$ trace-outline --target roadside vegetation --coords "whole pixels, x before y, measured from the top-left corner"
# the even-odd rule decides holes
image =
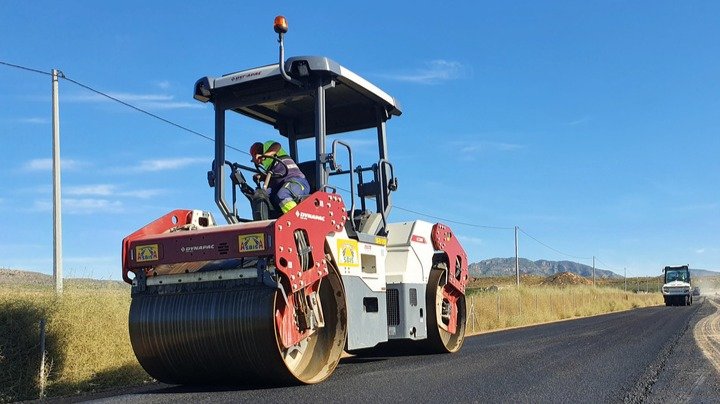
[[[128,333],[127,319],[130,301],[129,286],[115,282],[97,282],[67,281],[62,296],[57,297],[52,288],[47,286],[3,285],[0,294],[0,403],[40,398],[42,381],[40,374],[41,353],[40,344],[40,320],[46,320],[45,396],[50,397],[97,391],[111,386],[138,385],[151,380],[137,362],[131,348]]]
[[[571,285],[557,286],[537,284],[519,287],[508,286],[468,289],[466,301],[468,311],[467,332],[471,334],[501,329],[597,315],[663,304],[662,294],[657,293],[633,292],[611,287],[600,287],[589,285]]]
[[[153,381],[139,365],[131,349],[128,333],[127,319],[130,303],[129,286],[119,282],[79,281],[65,281],[65,292],[58,298],[50,285],[0,285],[0,403],[40,398],[42,379],[39,374],[41,357],[40,346],[40,320],[46,320],[46,336],[45,397],[53,397],[97,391],[112,387],[139,385]],[[522,277],[523,287],[515,288],[515,278],[483,278],[472,283],[468,291],[468,334],[472,333],[604,313],[661,304],[663,298],[657,293],[643,293],[625,292],[618,285],[594,287],[582,284],[560,285],[547,284],[547,277]]]

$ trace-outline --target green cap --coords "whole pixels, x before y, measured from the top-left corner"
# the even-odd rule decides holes
[[[279,143],[273,140],[269,140],[263,143],[263,154],[267,153],[273,145],[277,143],[280,147],[276,154],[277,158],[283,157],[288,155]],[[266,158],[262,160],[262,166],[266,169],[264,170],[269,170],[275,162],[272,158]]]

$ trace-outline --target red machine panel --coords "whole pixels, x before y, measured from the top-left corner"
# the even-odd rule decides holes
[[[450,228],[442,224],[438,223],[433,227],[432,236],[433,245],[436,250],[444,251],[448,258],[448,274],[447,283],[443,289],[443,298],[449,302],[451,311],[450,318],[447,331],[453,335],[457,329],[458,311],[457,302],[464,293],[466,285],[468,281],[468,271],[467,256],[464,250]]]
[[[267,221],[192,229],[188,231],[193,210],[175,210],[149,224],[127,237],[123,241],[123,278],[126,282],[131,283],[128,273],[131,271],[177,264],[201,262],[251,256],[272,256],[272,232],[273,221]]]
[[[433,245],[436,250],[444,251],[447,255],[448,259],[448,283],[460,293],[464,295],[465,287],[468,281],[468,269],[467,256],[464,250],[450,228],[440,223],[433,225],[432,237]]]
[[[328,234],[343,230],[347,218],[344,205],[339,195],[322,192],[316,192],[302,202],[295,208],[278,219],[274,224],[275,232],[275,262],[278,270],[286,275],[290,283],[291,291],[295,291],[315,282],[327,273],[327,264],[324,258],[325,252],[325,239]],[[309,260],[304,269],[301,261],[302,251],[298,251],[298,237],[305,237],[306,243],[299,242],[301,245],[306,244],[309,249]]]
[[[299,299],[305,299],[319,289],[319,280],[329,273],[325,256],[325,239],[327,235],[343,230],[347,218],[345,208],[340,195],[323,192],[315,192],[289,212],[279,218],[275,223],[275,261],[277,270],[286,276],[288,301],[278,301],[276,313],[276,321],[283,346],[290,347],[305,338],[307,332],[299,329],[295,314],[303,310],[304,301]]]

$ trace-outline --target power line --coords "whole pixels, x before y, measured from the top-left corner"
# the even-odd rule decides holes
[[[82,88],[121,104],[180,129],[214,142],[214,139],[206,135],[176,123],[119,99],[85,84],[61,74],[62,78]],[[458,224],[473,227],[480,228],[504,230],[514,230],[510,227],[488,226],[450,220],[416,211],[395,206],[397,209],[435,219],[450,223]],[[5,65],[37,73],[48,74],[39,70],[25,67],[4,62],[0,62]],[[230,145],[225,145],[229,148],[242,153],[250,154]],[[347,192],[352,192],[344,189],[337,187]]]
[[[214,141],[214,139],[206,135],[176,123],[133,105],[96,89],[65,76],[61,76],[66,80],[74,84],[87,90],[102,96],[140,112],[178,128],[201,137],[207,140]],[[233,148],[231,145],[227,147]]]
[[[173,126],[177,128],[205,139],[214,142],[213,138],[162,117],[119,99],[73,79],[69,78],[60,72],[60,77],[80,87],[116,102],[144,114]],[[500,230],[514,230],[515,227],[491,226],[451,220],[437,216],[396,206],[396,209],[449,223],[478,228]],[[586,260],[590,258],[576,256],[562,252],[546,244],[529,234],[521,228],[517,227],[521,232],[545,247],[567,257]],[[19,69],[45,75],[51,75],[51,74],[40,70],[0,61],[0,64]],[[246,154],[248,153],[233,146],[225,144],[227,148]],[[339,187],[337,188],[347,192],[352,192]]]
[[[126,102],[78,81],[67,77],[61,71],[59,77],[60,77],[80,87],[128,107],[151,117],[159,120],[180,129],[210,141],[215,141],[212,137],[186,127],[171,121],[158,115]],[[52,74],[40,70],[0,61],[0,64],[28,71],[45,75],[50,75]],[[250,154],[233,146],[226,144],[227,148],[243,153]]]
[[[0,64],[11,67],[16,68],[23,70],[41,74],[45,75],[52,76],[52,73],[47,72],[36,69],[18,65],[9,63],[7,62],[0,61]]]
[[[612,272],[617,272],[617,270],[611,267],[605,263],[596,256],[595,258],[597,262],[605,266],[605,268],[614,271]]]
[[[440,220],[446,223],[450,223],[462,225],[472,227],[489,229],[504,230],[513,230],[513,227],[509,227],[493,226],[476,224],[464,222],[456,221],[432,215],[421,212],[408,209],[393,205],[394,208],[400,210],[407,212],[416,214],[422,216],[435,219]],[[342,191],[350,193],[354,193],[355,196],[360,197],[359,195],[349,190],[342,187],[334,186],[332,187]]]
[[[547,244],[546,244],[529,234],[521,228],[518,228],[520,232],[521,232],[535,241],[549,249],[562,255],[572,258],[586,260],[591,259],[587,257],[580,257],[565,253],[552,247]]]
[[[502,230],[514,230],[514,227],[506,227],[496,226],[482,225],[470,223],[465,222],[455,221],[432,215],[404,208],[397,206],[393,206],[397,209],[408,212],[435,219],[450,223],[479,228],[491,229]]]

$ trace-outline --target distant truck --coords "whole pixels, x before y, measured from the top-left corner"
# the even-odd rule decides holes
[[[690,273],[688,264],[681,266],[666,266],[664,269],[664,283],[662,289],[665,305],[668,306],[691,305],[693,298]]]

